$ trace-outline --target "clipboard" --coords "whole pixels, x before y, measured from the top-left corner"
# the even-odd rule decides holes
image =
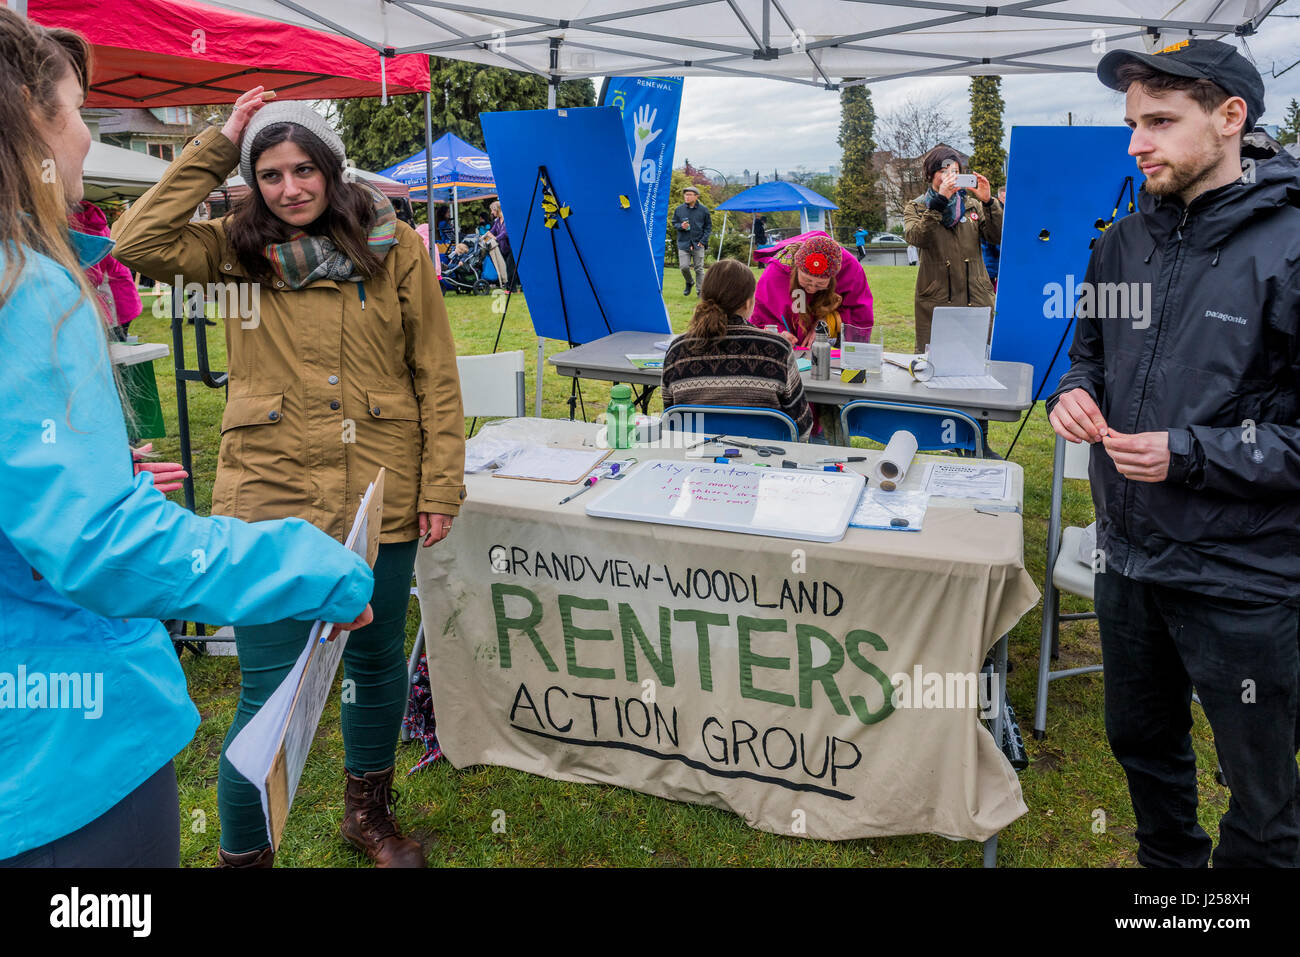
[[[493,476],[498,478],[571,485],[576,485],[597,469],[612,454],[613,448],[602,451],[586,448],[539,446],[513,457],[508,464],[493,472]],[[543,461],[549,457],[551,462]]]

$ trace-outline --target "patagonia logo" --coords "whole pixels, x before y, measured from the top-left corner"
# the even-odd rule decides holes
[[[1242,325],[1246,325],[1246,319],[1242,316],[1236,316],[1207,309],[1205,313],[1205,318],[1216,318],[1226,322],[1230,322]]]

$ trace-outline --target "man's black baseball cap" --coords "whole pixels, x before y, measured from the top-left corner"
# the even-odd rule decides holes
[[[1232,96],[1242,97],[1247,107],[1247,131],[1251,130],[1264,111],[1264,86],[1258,70],[1231,45],[1220,41],[1193,39],[1171,51],[1149,54],[1115,49],[1102,57],[1096,73],[1103,84],[1115,90],[1123,90],[1116,73],[1127,62],[1141,62],[1158,71],[1176,76],[1211,80]]]

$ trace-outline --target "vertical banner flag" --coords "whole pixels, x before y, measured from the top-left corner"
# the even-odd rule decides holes
[[[683,84],[683,77],[609,77],[605,82],[598,105],[618,107],[622,117],[638,187],[640,204],[656,266],[655,273],[662,288],[667,220],[669,209],[672,165]]]

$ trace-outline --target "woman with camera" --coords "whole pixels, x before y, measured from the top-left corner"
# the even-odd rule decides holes
[[[1002,205],[992,195],[989,181],[983,175],[962,170],[961,156],[951,148],[940,144],[922,157],[923,175],[930,185],[925,193],[906,203],[904,211],[904,239],[920,251],[914,303],[915,351],[924,353],[930,340],[933,312],[936,306],[994,306],[994,290],[982,258],[981,237],[992,245],[1001,243]]]

